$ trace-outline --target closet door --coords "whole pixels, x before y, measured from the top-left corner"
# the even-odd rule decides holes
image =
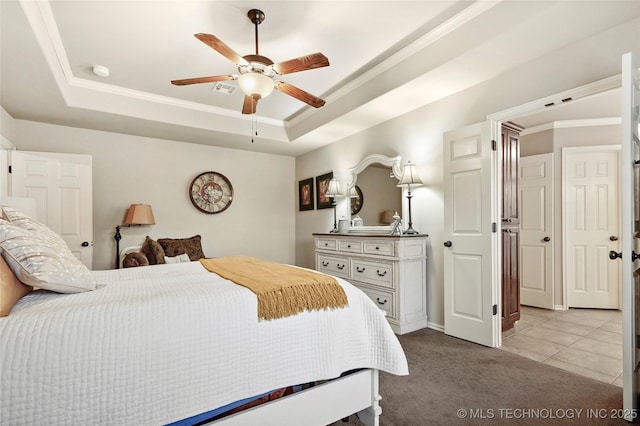
[[[503,124],[502,129],[502,186],[503,190],[502,207],[502,222],[503,226],[515,225],[519,224],[519,158],[520,154],[519,139],[519,135],[520,129],[507,125]]]
[[[512,328],[515,322],[520,319],[519,248],[519,226],[520,222],[519,211],[519,135],[520,129],[510,125],[502,124],[502,144],[501,148],[502,172],[502,218],[501,222],[502,230],[502,331]]]
[[[508,330],[514,326],[514,323],[520,319],[520,298],[519,275],[519,231],[514,227],[508,227],[502,229],[502,280],[503,284],[502,303],[502,331]]]
[[[11,151],[11,196],[31,198],[35,200],[39,220],[61,236],[74,254],[90,269],[92,268],[93,244],[92,173],[92,157],[88,155],[24,151]]]

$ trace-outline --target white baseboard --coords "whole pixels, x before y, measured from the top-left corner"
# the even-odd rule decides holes
[[[427,324],[427,328],[429,328],[442,332],[444,332],[444,326],[442,325],[429,322]]]

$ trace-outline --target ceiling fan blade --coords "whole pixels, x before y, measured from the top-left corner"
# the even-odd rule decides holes
[[[194,84],[215,82],[219,81],[232,80],[236,80],[238,77],[234,75],[219,75],[217,76],[213,76],[193,78],[176,80],[172,80],[171,83],[175,85],[187,85]]]
[[[329,66],[329,59],[321,53],[312,54],[282,62],[272,65],[272,68],[279,74],[283,75],[317,68]]]
[[[231,61],[238,65],[248,65],[249,63],[240,55],[228,46],[218,38],[210,34],[198,33],[193,35],[207,45],[218,52]]]
[[[247,95],[245,95],[243,104],[242,113],[243,114],[254,114],[256,111],[258,101],[259,100]]]
[[[322,107],[325,103],[325,101],[297,87],[287,83],[280,81],[275,81],[275,88],[280,91],[312,106],[316,108]]]

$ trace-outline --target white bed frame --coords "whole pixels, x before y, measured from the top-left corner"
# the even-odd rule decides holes
[[[378,387],[379,371],[372,369],[366,369],[345,376],[240,412],[206,424],[218,426],[245,426],[249,424],[269,426],[294,425],[302,424],[324,426],[356,413],[362,423],[368,426],[379,426],[379,417],[382,411],[379,402],[381,398]]]

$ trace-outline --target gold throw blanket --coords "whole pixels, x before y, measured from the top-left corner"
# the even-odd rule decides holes
[[[344,290],[333,277],[310,270],[245,256],[229,256],[220,258],[200,259],[201,264],[208,270],[249,289],[257,295],[258,301],[258,318],[269,320],[294,315],[305,310],[322,310],[346,307],[348,302]]]

